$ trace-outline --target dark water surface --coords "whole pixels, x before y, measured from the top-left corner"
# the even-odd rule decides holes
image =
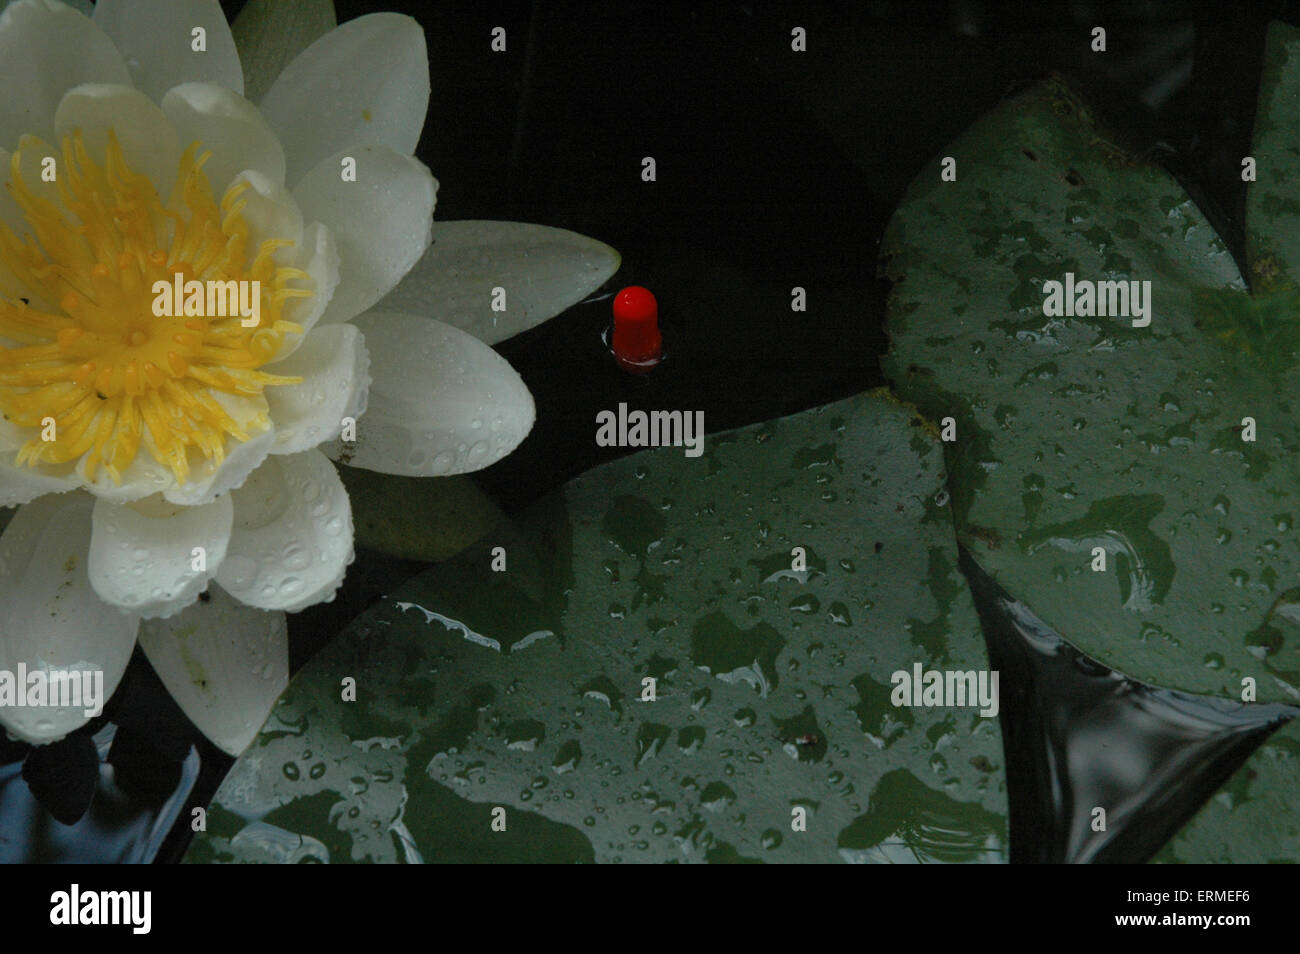
[[[1274,730],[1300,713],[1293,705],[1249,704],[1152,687],[1110,669],[1080,651],[999,588],[963,549],[960,566],[971,588],[988,647],[991,669],[1000,672],[1003,739],[1007,760],[1012,862],[1055,863],[1147,862],[1200,809],[1206,797],[1227,780]],[[1094,830],[1095,807],[1107,805],[1104,831]]]

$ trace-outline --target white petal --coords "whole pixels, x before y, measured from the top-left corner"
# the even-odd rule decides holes
[[[231,532],[233,508],[228,494],[202,506],[184,507],[156,497],[125,505],[99,499],[94,506],[88,576],[97,594],[105,601],[144,617],[167,618],[193,603],[223,561]],[[193,551],[201,547],[201,555]]]
[[[275,701],[288,685],[288,647],[286,618],[283,612],[268,612],[244,606],[215,585],[208,588],[208,600],[197,602],[170,620],[148,620],[140,626],[139,642],[150,663],[174,699],[196,727],[216,745],[230,755],[239,755],[256,736]]]
[[[282,307],[281,317],[302,327],[304,333],[287,333],[276,360],[285,359],[298,348],[304,335],[311,332],[323,315],[338,284],[340,259],[332,234],[328,228],[318,222],[313,222],[303,230],[302,240],[297,252],[296,267],[305,271],[311,276],[312,297],[287,299]]]
[[[249,440],[242,442],[228,438],[225,457],[221,464],[215,466],[206,461],[192,471],[185,484],[164,490],[163,496],[169,501],[190,506],[196,506],[211,502],[219,496],[243,484],[248,477],[266,458],[274,444],[274,428],[268,428],[250,435]],[[212,396],[229,411],[230,396],[215,391]]]
[[[16,452],[28,439],[8,420],[0,416],[0,507],[8,507],[27,503],[43,495],[61,493],[77,488],[78,481],[72,468],[67,465],[55,465],[41,464],[34,467],[16,464]]]
[[[11,463],[0,464],[0,507],[16,507],[46,494],[61,494],[76,488],[78,482],[69,477],[51,477],[27,467],[15,467]]]
[[[221,85],[243,94],[243,75],[233,37],[218,0],[96,0],[93,19],[112,39],[125,57],[134,85],[157,103],[172,86],[191,81],[208,82]],[[204,31],[204,51],[195,51],[193,31],[199,27]]]
[[[59,140],[80,128],[90,156],[99,164],[103,165],[108,129],[114,131],[128,165],[135,171],[148,177],[165,201],[175,180],[181,151],[176,134],[159,107],[138,91],[123,85],[85,84],[68,91],[60,102],[55,115],[55,129]]]
[[[89,451],[77,461],[75,470],[79,484],[99,499],[115,503],[127,503],[140,500],[175,486],[175,478],[171,470],[154,459],[151,454],[142,449],[122,471],[120,484],[114,481],[102,466],[96,469],[95,480],[91,481],[87,476],[86,464],[93,451]]]
[[[285,163],[283,150],[278,139],[255,106],[231,90],[212,84],[188,83],[174,87],[163,97],[161,108],[176,131],[183,149],[196,140],[213,153],[203,168],[216,194],[221,197],[238,173],[244,170],[255,170],[279,185],[284,182]]]
[[[358,418],[364,411],[369,382],[368,355],[360,331],[351,324],[334,324],[315,329],[290,358],[265,367],[268,373],[304,378],[301,384],[267,388],[265,394],[276,429],[276,440],[272,454],[294,454],[338,437],[343,417]]]
[[[270,457],[234,495],[235,523],[227,556],[217,574],[217,581],[236,598],[251,606],[295,612],[313,604],[332,599],[353,557],[353,527],[348,496],[331,462],[318,451],[311,449],[300,454]]]
[[[250,439],[242,442],[232,437],[226,439],[224,460],[219,465],[191,454],[191,469],[185,484],[172,487],[164,491],[164,498],[175,503],[193,506],[206,503],[242,484],[248,476],[266,457],[274,443],[274,429],[264,397],[260,395],[237,395],[213,390],[211,396]]]
[[[27,503],[43,495],[62,493],[76,488],[77,482],[73,478],[51,476],[29,467],[18,467],[7,461],[0,464],[0,507],[9,507]]]
[[[30,133],[52,141],[55,111],[66,90],[87,82],[129,84],[131,79],[121,55],[107,35],[88,18],[63,5],[42,0],[24,0],[9,5],[0,17],[0,144],[12,148],[23,134]]]
[[[467,333],[439,322],[402,313],[373,311],[360,316],[353,323],[362,330],[370,356],[372,381],[366,414],[358,422],[356,443],[332,442],[326,452],[344,463],[388,474],[422,476],[464,473],[484,468],[510,453],[527,435],[536,416],[532,397],[517,373],[495,351]]]
[[[412,154],[424,124],[430,89],[426,46],[422,28],[410,17],[392,13],[374,13],[346,22],[311,45],[287,65],[259,105],[286,147],[289,184],[294,183],[325,156],[365,143],[380,144],[406,155]]]
[[[491,345],[555,316],[596,290],[617,271],[622,258],[612,247],[570,231],[532,224],[491,221],[442,221],[433,223],[432,242],[420,260],[379,306],[427,316],[463,329]],[[492,290],[499,287],[505,290],[506,311],[492,310]]]
[[[437,189],[437,181],[420,161],[382,146],[361,146],[351,151],[356,161],[357,182],[344,182],[340,175],[341,154],[323,160],[292,191],[305,216],[324,223],[336,238],[340,259],[340,279],[322,321],[345,321],[370,307],[395,286],[416,262],[427,246]]]
[[[289,4],[281,0],[248,0],[241,9],[232,27],[244,71],[245,94],[252,102],[258,102],[286,66],[305,48],[338,26],[332,0],[297,0]]]
[[[84,493],[45,497],[21,508],[0,537],[0,669],[14,673],[21,662],[32,670],[102,671],[102,703],[114,692],[128,663],[135,642],[137,619],[98,599],[87,577],[87,554],[90,542],[93,499]],[[41,708],[0,706],[0,724],[22,740],[37,743],[51,742],[90,721],[83,708]]]
[[[298,203],[283,185],[256,171],[246,169],[237,175],[231,186],[245,181],[251,187],[243,192],[239,201],[243,203],[242,216],[249,226],[251,239],[247,252],[249,264],[257,257],[261,241],[268,239],[286,239],[293,243],[292,247],[279,248],[273,255],[279,265],[290,265],[301,253],[297,250],[303,240],[303,216]]]

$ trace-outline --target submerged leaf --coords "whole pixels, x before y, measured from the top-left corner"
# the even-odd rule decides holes
[[[463,476],[417,478],[384,474],[340,465],[337,470],[347,490],[352,507],[356,544],[404,559],[439,562],[455,555],[505,520],[504,513],[471,481]]]

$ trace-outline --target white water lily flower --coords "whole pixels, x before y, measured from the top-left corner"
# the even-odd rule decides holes
[[[331,2],[251,0],[231,32],[216,0],[100,0],[89,17],[55,0],[16,0],[0,16],[0,371],[0,506],[22,505],[0,538],[0,670],[103,670],[106,695],[117,686],[137,640],[186,715],[220,747],[234,754],[246,747],[287,682],[286,614],[333,597],[353,556],[351,506],[328,455],[381,472],[409,475],[460,474],[489,465],[512,451],[531,429],[535,407],[521,379],[488,345],[554,315],[604,282],[619,264],[614,250],[571,233],[514,223],[431,222],[437,183],[413,154],[427,111],[429,76],[423,32],[408,16],[372,13],[335,28]],[[222,290],[260,282],[258,323],[243,318],[155,314],[155,284],[178,274]],[[0,723],[14,736],[37,744],[56,740],[87,721],[82,709],[0,707]],[[511,312],[491,311],[491,289],[511,289]],[[347,418],[358,419],[355,442],[340,439]]]

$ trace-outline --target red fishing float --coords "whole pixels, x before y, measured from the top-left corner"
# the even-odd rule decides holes
[[[613,328],[609,343],[616,360],[623,369],[633,373],[645,373],[657,365],[663,357],[662,337],[658,324],[658,306],[654,295],[646,288],[639,286],[628,286],[616,294],[613,300]]]

